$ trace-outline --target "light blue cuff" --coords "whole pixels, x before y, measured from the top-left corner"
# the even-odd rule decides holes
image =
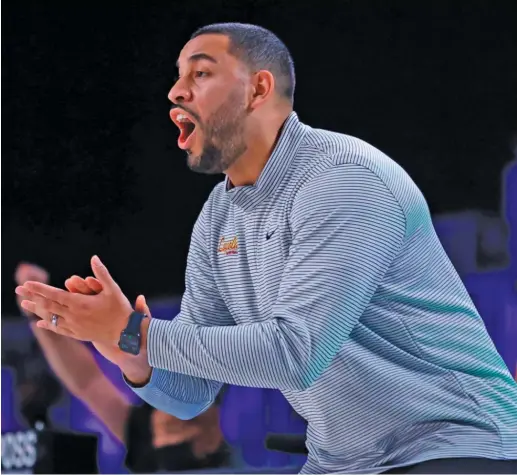
[[[185,402],[185,397],[184,380],[185,376],[161,369],[153,368],[150,381],[145,386],[137,387],[132,386],[128,380],[124,377],[125,382],[135,394],[155,408],[172,415],[182,420],[190,420],[206,410],[210,405],[212,401],[207,400],[199,402]]]

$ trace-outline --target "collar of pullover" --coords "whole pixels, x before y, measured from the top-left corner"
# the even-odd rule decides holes
[[[250,210],[257,206],[262,201],[266,200],[269,195],[277,189],[290,167],[302,142],[305,132],[305,126],[300,122],[296,113],[292,111],[284,123],[280,136],[274,149],[259,177],[255,184],[246,186],[232,187],[227,176],[225,180],[225,189],[232,203],[245,210]]]

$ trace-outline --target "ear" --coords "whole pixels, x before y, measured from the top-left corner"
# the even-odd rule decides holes
[[[252,82],[252,95],[250,103],[251,108],[255,109],[259,107],[267,101],[275,92],[275,79],[273,75],[270,71],[264,70],[260,70],[253,75]]]

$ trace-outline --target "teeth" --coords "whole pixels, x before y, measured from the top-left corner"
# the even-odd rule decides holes
[[[182,114],[178,114],[177,116],[177,120],[181,122],[185,122],[189,121],[188,117]]]

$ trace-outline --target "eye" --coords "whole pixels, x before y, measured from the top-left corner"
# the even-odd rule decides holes
[[[204,71],[195,71],[194,76],[196,78],[201,78],[208,77],[209,75],[209,73]]]

